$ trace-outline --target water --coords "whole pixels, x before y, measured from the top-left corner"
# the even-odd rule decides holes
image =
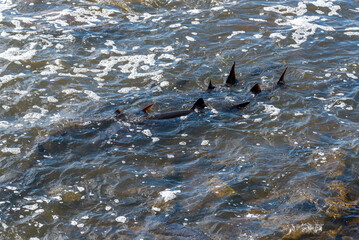
[[[357,1],[195,1],[115,1],[79,0],[75,1],[5,0],[0,3],[1,42],[0,47],[0,132],[0,235],[2,239],[287,239],[340,239],[345,236],[354,238],[358,235],[359,120],[358,113],[359,91],[358,77],[359,31],[359,5]],[[143,121],[142,108],[155,102],[152,113],[190,109],[195,101],[202,96],[210,108],[178,119]],[[286,86],[253,98],[247,92],[257,82],[264,90],[273,87],[287,65]],[[218,86],[224,82],[234,60],[239,84],[231,88],[222,87],[210,93],[205,91],[210,81]],[[249,98],[251,102],[245,109],[229,110],[230,106]],[[114,121],[114,112],[119,107],[125,116]]]

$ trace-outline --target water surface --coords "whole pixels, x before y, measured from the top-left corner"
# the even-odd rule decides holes
[[[221,1],[171,0],[155,1],[78,0],[74,1],[6,0],[0,2],[0,133],[0,235],[2,239],[287,239],[339,239],[345,236],[355,238],[358,234],[359,120],[358,113],[359,91],[358,74],[359,36],[359,5],[357,1]],[[142,121],[145,117],[140,109],[153,103],[152,113],[190,109],[196,100],[203,97],[209,109],[176,119]],[[253,98],[248,92],[256,82],[265,90],[274,86],[287,65],[286,86]],[[234,61],[239,84],[231,88],[221,87],[210,93],[206,91],[209,81],[218,86],[224,82]],[[229,107],[249,99],[251,103],[244,109],[229,111]],[[122,110],[124,117],[113,119],[117,108]]]

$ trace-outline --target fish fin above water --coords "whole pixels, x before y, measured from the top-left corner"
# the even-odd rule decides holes
[[[259,94],[261,91],[261,89],[258,83],[256,84],[252,87],[250,91],[254,94]]]
[[[195,103],[191,109],[191,110],[195,111],[193,110],[201,110],[205,108],[206,107],[207,107],[203,99],[204,98],[199,98]]]
[[[285,85],[285,80],[284,79],[286,72],[288,68],[289,67],[286,67],[280,78],[277,83],[277,85]]]
[[[237,109],[246,107],[250,102],[245,102],[234,106],[234,108],[238,108]]]
[[[228,86],[232,86],[235,85],[237,80],[236,81],[235,74],[235,62],[234,62],[230,72],[227,78],[226,83]]]
[[[154,105],[155,104],[152,104],[148,106],[142,109],[142,110],[144,113],[148,113]]]
[[[210,80],[207,90],[210,91],[216,88],[213,84],[212,86],[212,82]]]
[[[119,115],[120,113],[121,115],[121,109],[119,108],[114,112]]]

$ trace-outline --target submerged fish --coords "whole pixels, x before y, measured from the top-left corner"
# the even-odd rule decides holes
[[[158,119],[168,119],[175,118],[188,115],[189,114],[194,112],[198,112],[202,110],[207,107],[203,99],[201,98],[199,98],[192,107],[191,109],[164,113],[152,115],[148,114],[148,113],[151,108],[152,108],[153,104],[150,105],[142,110],[144,112],[149,115],[147,115],[147,116],[145,120]]]

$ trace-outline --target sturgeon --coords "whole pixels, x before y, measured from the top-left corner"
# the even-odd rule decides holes
[[[152,115],[149,115],[148,111],[152,108],[153,104],[152,104],[147,107],[145,107],[142,111],[148,114],[146,118],[146,120],[151,120],[156,119],[160,120],[161,119],[170,119],[188,115],[194,112],[198,112],[202,110],[207,107],[203,99],[204,98],[199,98],[194,104],[191,109],[164,113]]]

